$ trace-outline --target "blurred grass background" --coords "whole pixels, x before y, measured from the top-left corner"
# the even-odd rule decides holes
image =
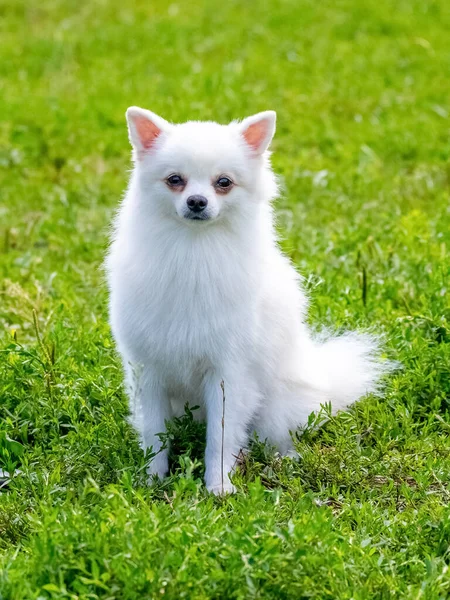
[[[450,305],[449,300],[450,11],[446,1],[328,1],[286,0],[171,3],[136,0],[46,1],[0,0],[0,469],[20,472],[0,495],[0,599],[45,598],[365,598],[444,598],[448,596],[449,492]],[[142,484],[145,460],[127,423],[121,373],[106,321],[106,294],[101,268],[110,221],[125,187],[131,160],[123,114],[129,105],[142,105],[172,121],[211,119],[224,122],[270,108],[279,114],[272,159],[284,190],[276,205],[283,247],[304,275],[312,300],[312,326],[373,328],[386,334],[388,355],[401,360],[405,368],[389,382],[384,401],[368,398],[315,434],[309,432],[298,443],[299,461],[281,460],[257,443],[237,479],[242,493],[227,501],[208,498],[201,485],[201,434],[188,415],[169,433],[177,438],[172,478],[149,490]]]

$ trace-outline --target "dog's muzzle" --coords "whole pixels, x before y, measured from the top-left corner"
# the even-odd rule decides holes
[[[207,198],[201,195],[193,195],[188,197],[186,204],[187,209],[184,213],[184,217],[188,219],[195,220],[205,220],[209,219],[209,215],[207,209],[208,202]]]

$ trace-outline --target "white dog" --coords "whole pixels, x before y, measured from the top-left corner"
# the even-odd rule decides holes
[[[190,122],[174,125],[147,110],[131,106],[126,113],[135,166],[126,196],[119,210],[107,263],[110,291],[111,326],[124,364],[134,424],[141,435],[143,446],[157,452],[149,467],[149,475],[165,476],[168,470],[168,449],[162,448],[158,434],[165,431],[165,421],[182,412],[185,402],[202,407],[207,422],[206,485],[214,494],[233,491],[229,477],[241,448],[245,446],[252,430],[285,453],[291,449],[291,431],[306,423],[310,413],[330,401],[334,411],[344,408],[365,394],[375,390],[380,376],[388,368],[377,360],[377,342],[369,336],[349,333],[323,341],[315,340],[304,323],[307,303],[297,272],[278,247],[271,204],[278,191],[267,151],[275,130],[276,114],[269,110],[225,126],[212,122]]]

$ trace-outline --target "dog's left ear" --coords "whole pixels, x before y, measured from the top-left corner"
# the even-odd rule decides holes
[[[239,128],[241,134],[254,153],[260,155],[264,153],[269,146],[275,132],[276,126],[276,115],[275,111],[265,111],[246,118],[240,123]]]

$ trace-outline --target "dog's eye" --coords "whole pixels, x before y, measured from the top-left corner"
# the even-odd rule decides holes
[[[230,188],[233,184],[233,183],[230,178],[224,176],[222,177],[221,177],[217,180],[216,185],[218,188],[225,189]]]
[[[177,174],[173,174],[168,177],[167,176],[166,183],[171,187],[180,187],[185,185],[185,181],[184,180],[180,175]]]

